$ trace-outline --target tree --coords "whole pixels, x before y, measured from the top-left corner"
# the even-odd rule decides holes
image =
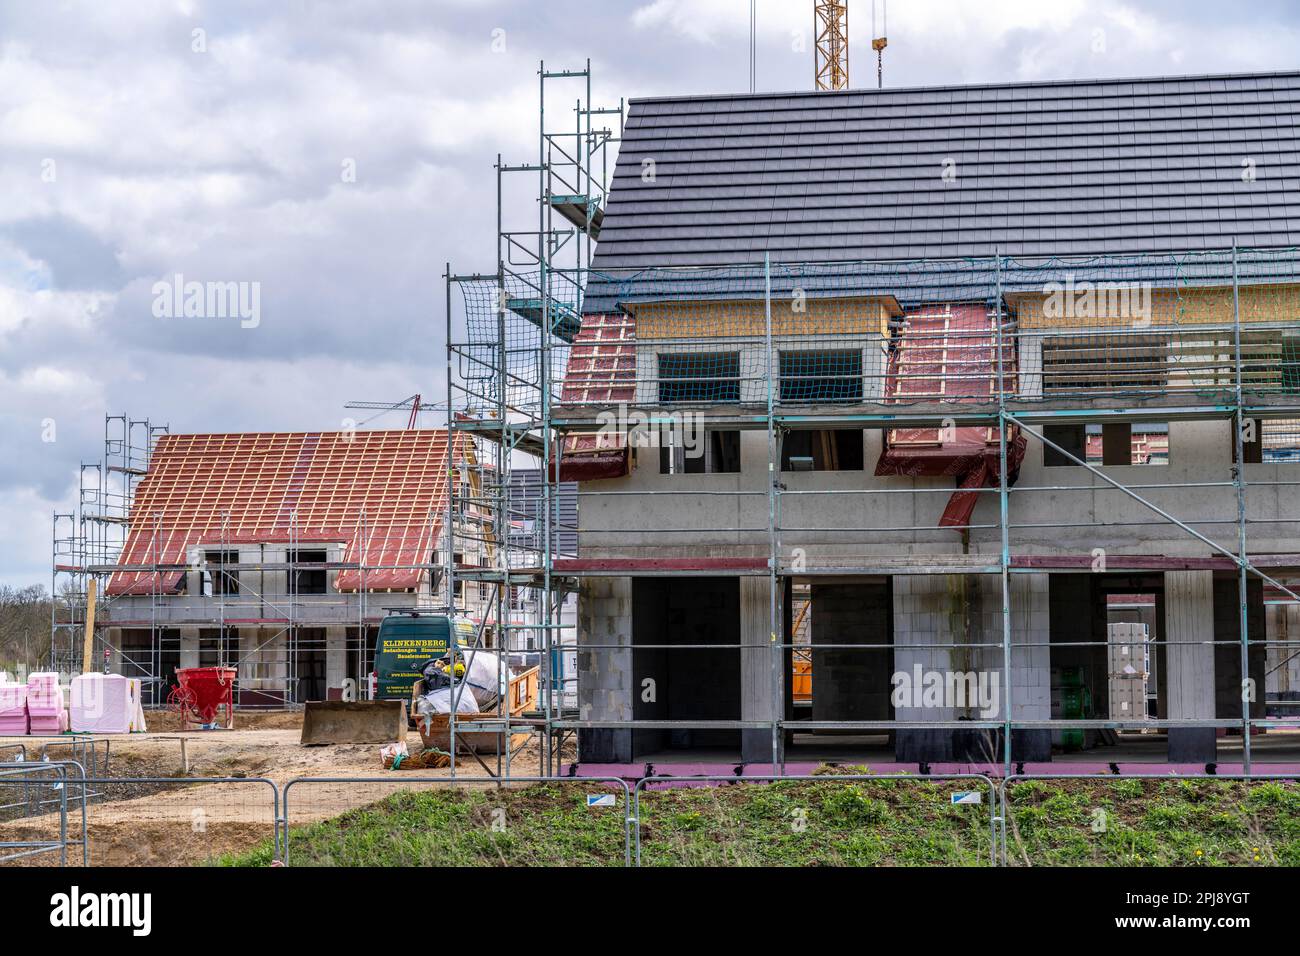
[[[33,585],[21,588],[0,584],[0,669],[30,671],[49,656],[51,630],[51,599],[43,585]]]

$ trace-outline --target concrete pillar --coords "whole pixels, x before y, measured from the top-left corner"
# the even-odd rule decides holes
[[[1010,576],[1011,641],[1012,645],[1010,685],[1011,715],[1013,720],[1045,720],[1051,718],[1050,680],[1050,580],[1047,574],[1020,574]],[[1012,731],[1012,756],[1014,760],[1044,762],[1051,760],[1051,731],[1047,729],[1021,729]],[[991,633],[1000,636],[1002,629],[1000,606]],[[992,578],[999,600],[1001,593],[1000,580]],[[998,659],[998,667],[1001,662],[1001,650],[992,650]]]
[[[326,688],[341,688],[344,680],[347,676],[346,643],[346,626],[327,626],[326,631]]]
[[[919,679],[932,672],[946,674],[952,669],[950,649],[934,647],[935,643],[948,643],[950,632],[947,622],[949,576],[926,576],[898,575],[893,578],[894,614],[895,627],[894,646],[895,677],[899,680],[906,680],[909,693],[895,699],[895,719],[901,721],[950,721],[956,718],[951,708],[940,706],[916,706]],[[902,761],[947,761],[953,759],[953,730],[926,730],[901,729],[896,732],[896,757]]]
[[[1012,577],[1010,595],[1012,656],[1010,674],[1004,674],[1001,578],[995,575],[894,576],[895,685],[913,689],[911,699],[900,705],[896,697],[895,720],[904,721],[1003,720],[1009,688],[1012,719],[1041,720],[1050,717],[1049,649],[1045,646],[1049,632],[1048,579],[1042,575],[1020,575]],[[996,732],[900,729],[895,736],[898,760],[927,762],[1002,759]],[[946,683],[971,674],[982,699],[967,699],[963,707],[950,700],[940,705],[917,703],[916,685],[936,673]],[[1050,733],[1045,730],[1025,730],[1012,733],[1012,759],[1041,761],[1050,760]],[[942,644],[994,646],[943,648]]]
[[[199,627],[181,627],[180,632],[180,668],[191,668],[199,666]]]
[[[1165,638],[1166,644],[1164,655],[1166,708],[1170,720],[1212,720],[1215,716],[1215,673],[1213,571],[1166,571],[1164,577]],[[1216,760],[1215,728],[1171,728],[1168,733],[1168,756],[1172,763],[1207,763]]]
[[[771,617],[771,583],[768,577],[745,576],[739,579],[740,630],[741,704],[741,720],[769,720],[782,715],[784,696],[784,669],[777,661],[775,684],[773,674],[775,649]],[[742,762],[772,763],[772,734],[770,729],[744,729],[741,734]],[[778,760],[782,742],[778,737]]]
[[[582,578],[578,595],[578,699],[579,719],[630,721],[633,717],[633,701],[636,690],[632,665],[632,622],[633,616],[632,579],[628,577]],[[632,759],[632,732],[630,728],[583,729],[579,734],[579,760],[585,762],[605,762],[626,763]],[[592,644],[617,646],[587,647]]]
[[[108,628],[105,633],[106,647],[110,649],[109,660],[109,668],[112,674],[123,674],[123,655],[121,651],[122,643],[122,628]],[[98,663],[102,666],[102,655]]]

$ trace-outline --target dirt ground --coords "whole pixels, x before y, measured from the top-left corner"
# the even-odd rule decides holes
[[[287,793],[290,826],[332,816],[371,802],[417,780],[449,778],[449,769],[384,770],[378,745],[300,746],[301,713],[278,712],[237,715],[235,731],[180,731],[167,725],[168,714],[147,714],[148,733],[97,737],[99,776],[173,779],[177,782],[120,783],[90,787],[103,795],[88,804],[87,827],[91,865],[156,866],[199,865],[255,846],[273,836],[274,795],[270,787],[256,781],[196,784],[195,778],[258,778],[271,780],[282,789],[292,778],[382,778],[389,782],[295,784]],[[0,841],[46,839],[58,831],[59,815],[47,813],[0,823]],[[539,747],[533,741],[511,759],[512,776],[539,775]],[[458,757],[457,777],[489,777],[472,756]],[[13,862],[40,865],[57,865],[57,852]],[[70,832],[80,830],[80,804],[67,816]],[[422,749],[419,733],[410,731],[407,742],[412,754]],[[2,788],[0,803],[11,803],[16,786]],[[80,864],[80,846],[69,848],[69,864]],[[183,737],[190,771],[183,772],[181,741]],[[67,750],[54,748],[50,758],[67,757]],[[483,757],[495,772],[495,755]],[[107,773],[103,765],[105,746],[98,741],[106,741]],[[44,797],[58,797],[46,787]]]

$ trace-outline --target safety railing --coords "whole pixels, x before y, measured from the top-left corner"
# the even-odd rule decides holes
[[[69,846],[82,847],[82,862],[86,863],[86,791],[83,769],[73,761],[23,761],[0,763],[0,836],[0,863],[29,860],[46,854],[57,853],[60,865],[67,865]],[[70,806],[80,810],[80,827],[75,833],[69,831]]]

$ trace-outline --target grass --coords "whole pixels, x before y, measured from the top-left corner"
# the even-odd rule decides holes
[[[1300,788],[1291,783],[1273,781],[1247,782],[1222,780],[1119,780],[1111,781],[1025,781],[1014,784],[1009,798],[1015,825],[1008,837],[1008,864],[1015,865],[1195,866],[1300,865]]]
[[[990,864],[989,806],[950,804],[950,794],[965,784],[883,776],[870,781],[838,780],[828,772],[825,780],[656,789],[642,794],[639,823],[643,866],[981,866]],[[1117,780],[1053,780],[1017,782],[1012,788],[1007,861],[1012,865],[1300,865],[1300,789],[1291,783],[1200,780]],[[500,790],[485,788],[406,790],[330,819],[290,828],[290,865],[367,866],[615,866],[623,864],[623,807],[587,808],[584,795],[598,788],[577,783],[536,785]],[[223,865],[268,865],[274,855],[269,841],[250,852],[222,859]]]

